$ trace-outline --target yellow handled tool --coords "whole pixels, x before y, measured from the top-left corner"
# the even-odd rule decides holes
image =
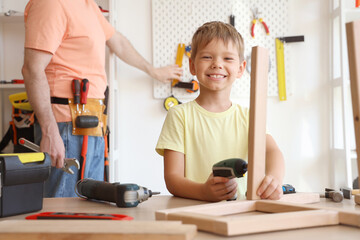
[[[304,36],[292,36],[288,37],[275,38],[276,44],[276,54],[277,64],[278,84],[279,100],[284,102],[287,98],[286,93],[286,84],[285,73],[284,52],[284,43],[301,42],[305,41],[304,40]]]

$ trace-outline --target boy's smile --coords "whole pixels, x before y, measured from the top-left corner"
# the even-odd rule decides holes
[[[193,75],[196,75],[198,80],[200,84],[200,91],[218,91],[227,90],[230,92],[232,84],[236,78],[240,78],[244,71],[245,66],[245,62],[240,62],[239,53],[237,48],[231,40],[226,44],[220,39],[214,39],[208,44],[204,47],[199,50],[194,60],[195,61],[190,61],[190,70]]]

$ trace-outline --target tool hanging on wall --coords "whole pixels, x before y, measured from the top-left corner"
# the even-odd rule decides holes
[[[278,85],[278,89],[279,99],[280,101],[284,101],[287,99],[286,92],[285,68],[284,53],[284,43],[300,42],[304,42],[304,36],[292,36],[288,37],[283,37],[277,38],[275,39],[276,43],[276,55],[277,65]]]
[[[164,106],[167,111],[173,106],[181,104],[181,102],[175,97],[173,93],[173,87],[186,89],[187,92],[192,93],[197,92],[199,89],[199,85],[197,81],[193,79],[189,82],[183,82],[177,79],[173,79],[171,82],[171,96],[167,97],[164,101]],[[180,67],[182,67],[182,63],[184,54],[190,58],[191,56],[191,45],[185,46],[185,44],[181,43],[178,44],[176,59],[176,64]]]
[[[253,12],[253,17],[251,29],[251,34],[252,38],[255,38],[255,34],[254,32],[256,23],[257,23],[258,20],[263,26],[267,35],[269,35],[270,34],[269,29],[266,23],[264,22],[263,18],[261,18],[259,17],[261,12],[258,11],[258,8],[251,8],[252,14]]]
[[[360,7],[360,0],[355,0],[355,6],[356,8]]]
[[[232,13],[229,17],[230,24],[234,27],[235,27],[235,17]]]

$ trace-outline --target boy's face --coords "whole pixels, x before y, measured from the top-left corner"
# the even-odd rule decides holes
[[[209,44],[202,48],[198,50],[197,54],[194,60],[189,63],[190,67],[190,71],[192,75],[196,75],[201,87],[200,91],[205,90],[216,91],[227,90],[230,92],[232,85],[236,78],[240,78],[244,71],[246,63],[245,61],[240,62],[238,49],[231,40],[227,45],[222,40],[214,39]]]

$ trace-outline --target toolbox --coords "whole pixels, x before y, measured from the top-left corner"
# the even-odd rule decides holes
[[[50,176],[51,160],[48,154],[40,152],[38,153],[5,154],[0,154],[0,217],[4,217],[31,212],[42,210],[43,200],[44,182]]]

